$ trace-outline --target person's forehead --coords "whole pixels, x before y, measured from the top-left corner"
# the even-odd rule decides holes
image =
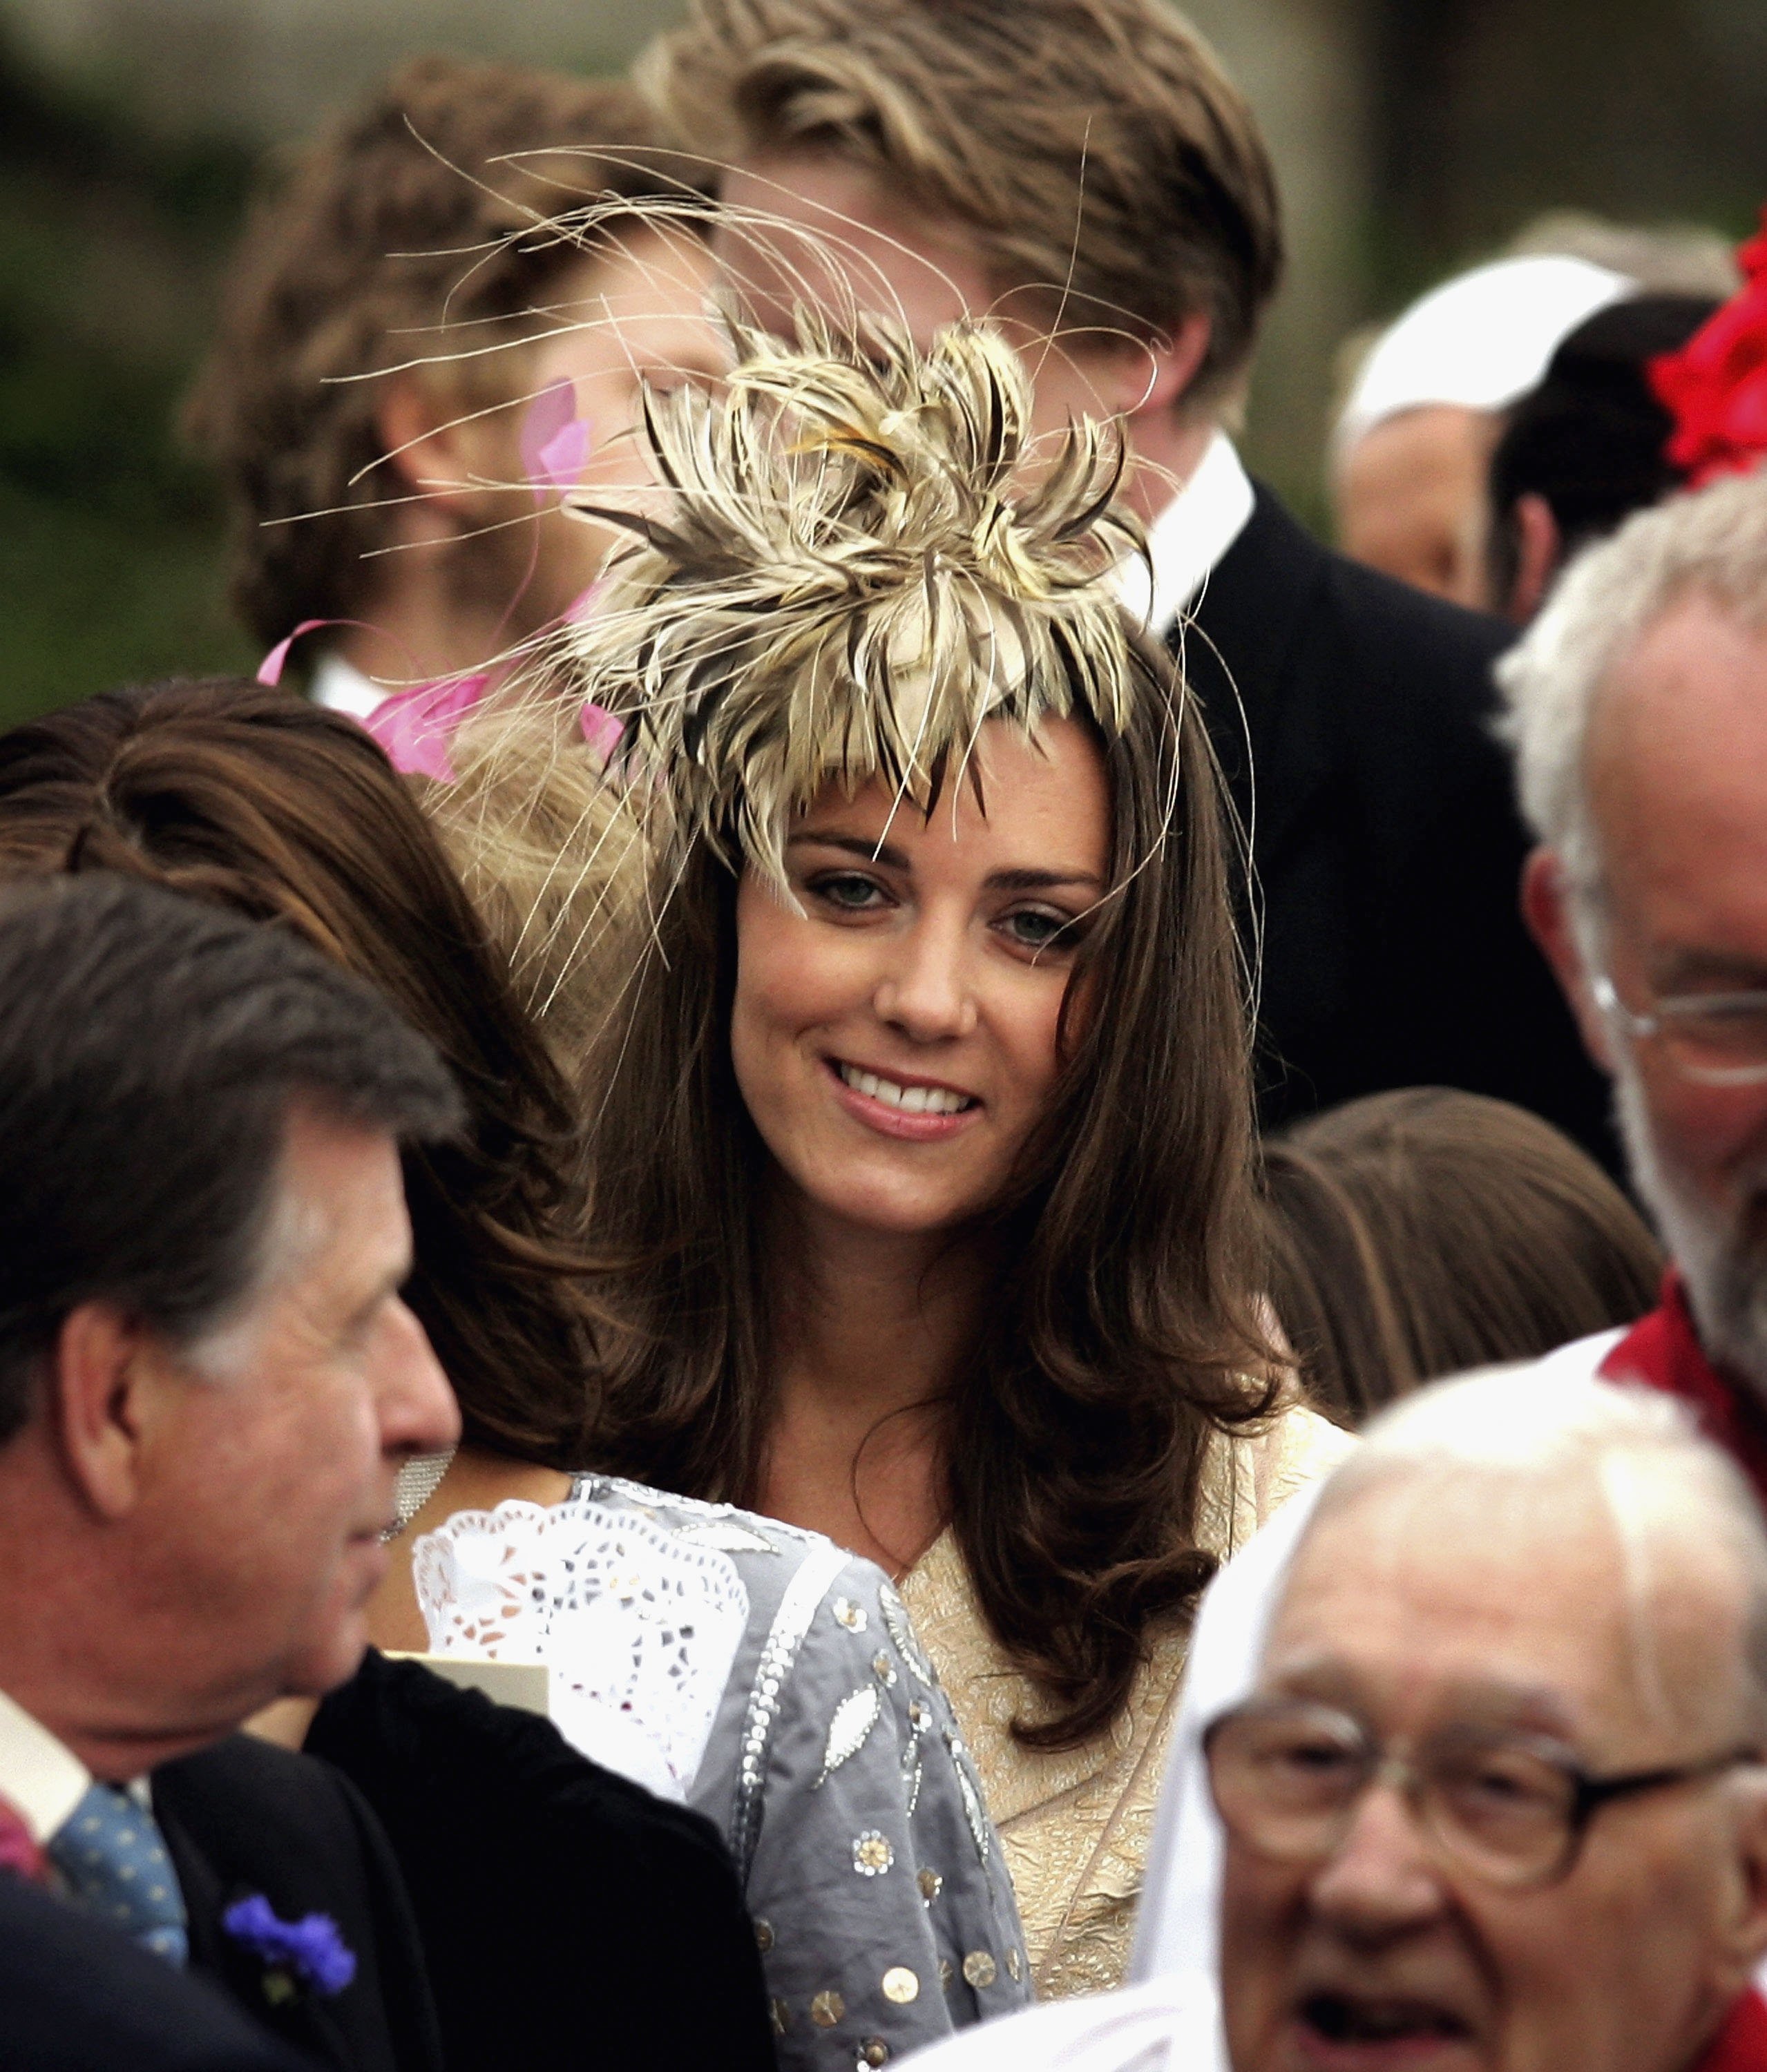
[[[1565,1729],[1595,1737],[1660,1728],[1666,1714],[1695,1712],[1731,1688],[1728,1652],[1736,1640],[1737,1580],[1724,1558],[1702,1554],[1696,1537],[1654,1515],[1624,1537],[1592,1477],[1509,1485],[1496,1476],[1429,1473],[1376,1483],[1323,1516],[1300,1546],[1265,1645],[1266,1681],[1307,1680],[1323,1666],[1355,1683],[1364,1701],[1392,1708],[1397,1723],[1421,1729],[1484,1696],[1501,1708],[1508,1693],[1522,1713],[1557,1712]]]
[[[1767,633],[1747,627],[1711,598],[1695,593],[1676,601],[1617,664],[1598,693],[1590,727],[1588,770],[1591,800],[1609,876],[1667,906],[1661,925],[1671,926],[1682,907],[1690,924],[1735,926],[1761,939],[1743,947],[1767,951]]]
[[[1030,738],[1015,722],[992,719],[983,725],[970,751],[970,773],[955,783],[949,776],[930,816],[900,800],[894,787],[880,775],[849,791],[832,779],[798,822],[867,833],[910,849],[949,849],[954,835],[982,857],[1004,849],[1024,849],[1041,865],[1078,862],[1102,871],[1109,824],[1108,790],[1101,756],[1089,733],[1073,719],[1045,717]]]
[[[721,189],[725,212],[714,240],[739,290],[748,286],[767,297],[787,290],[821,300],[830,292],[826,274],[832,269],[862,306],[905,314],[916,330],[986,310],[995,294],[978,240],[966,224],[913,206],[874,171],[827,153],[756,154],[731,168]]]

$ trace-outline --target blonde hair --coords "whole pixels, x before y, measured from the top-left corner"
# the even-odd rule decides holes
[[[678,134],[708,154],[733,160],[759,152],[830,154],[878,175],[892,194],[972,228],[999,290],[1032,290],[1080,324],[1128,326],[1139,337],[1168,333],[1193,313],[1209,316],[1212,336],[1189,397],[1203,403],[1233,390],[1250,359],[1261,315],[1280,279],[1283,250],[1275,177],[1250,109],[1201,35],[1163,0],[693,0],[686,24],[657,40],[636,76]]]
[[[421,787],[419,800],[496,947],[507,960],[513,988],[566,1078],[580,1083],[587,1057],[616,1004],[637,951],[625,947],[644,911],[646,858],[643,825],[624,793],[607,779],[601,759],[583,739],[575,711],[547,701],[492,702],[457,733],[449,745],[455,782]]]

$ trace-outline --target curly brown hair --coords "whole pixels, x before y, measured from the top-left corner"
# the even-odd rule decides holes
[[[539,309],[558,278],[583,257],[583,241],[549,222],[607,198],[691,202],[706,178],[698,162],[667,147],[641,100],[626,85],[431,55],[396,70],[310,146],[257,212],[239,251],[216,342],[187,405],[187,430],[220,466],[233,511],[233,594],[238,612],[266,644],[281,639],[304,618],[349,618],[361,610],[370,578],[363,559],[393,536],[377,415],[381,384],[358,378],[422,356],[496,341],[512,348],[432,371],[431,377],[480,405],[521,393],[519,340],[556,327]],[[603,216],[596,235],[608,235],[616,220]]]
[[[0,879],[103,870],[142,880],[290,928],[329,958],[376,985],[442,1054],[464,1095],[467,1122],[457,1141],[410,1150],[404,1161],[416,1260],[407,1295],[459,1396],[467,1437],[513,1457],[566,1469],[590,1465],[591,1311],[579,1281],[580,1175],[573,1104],[552,1059],[512,993],[508,972],[413,797],[365,730],[287,693],[221,679],[173,683],[98,696],[0,735]]]

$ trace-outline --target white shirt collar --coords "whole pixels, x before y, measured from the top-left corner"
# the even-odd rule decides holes
[[[89,1772],[55,1736],[10,1698],[0,1692],[0,1794],[16,1809],[39,1848],[60,1830],[93,1782]]]
[[[369,717],[390,693],[335,652],[327,652],[320,658],[311,680],[310,695],[314,703],[362,720]]]
[[[1235,541],[1254,512],[1255,492],[1230,438],[1217,429],[1192,475],[1147,528],[1148,553],[1152,574],[1138,560],[1126,561],[1117,571],[1118,591],[1129,612],[1152,635],[1162,637],[1180,613],[1192,605],[1212,572]]]

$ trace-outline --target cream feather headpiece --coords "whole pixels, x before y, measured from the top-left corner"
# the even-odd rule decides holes
[[[1121,441],[1107,426],[1081,420],[1028,474],[1030,381],[1019,357],[997,332],[979,322],[954,325],[923,355],[899,337],[874,333],[860,351],[803,318],[801,352],[756,333],[739,334],[739,363],[716,394],[691,387],[646,401],[646,432],[668,491],[662,516],[612,513],[639,536],[614,562],[595,610],[560,636],[573,689],[626,721],[628,766],[653,778],[681,833],[701,832],[781,882],[788,821],[832,779],[851,790],[876,776],[925,808],[949,775],[962,772],[986,720],[1003,717],[1031,730],[1044,716],[1086,715],[1111,738],[1125,727],[1138,683],[1110,571],[1145,545],[1136,522],[1111,504],[1123,467]]]

